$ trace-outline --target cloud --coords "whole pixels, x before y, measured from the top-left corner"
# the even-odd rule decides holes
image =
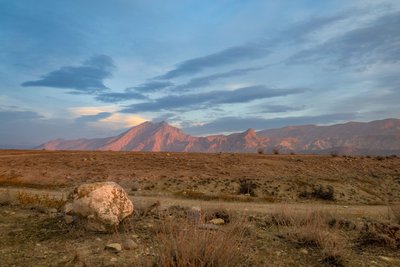
[[[252,86],[240,88],[232,91],[225,91],[221,90],[202,93],[182,95],[172,95],[160,98],[153,101],[135,104],[128,106],[120,112],[128,113],[147,112],[165,110],[178,110],[197,109],[214,107],[216,105],[222,104],[245,103],[250,102],[254,100],[268,98],[284,96],[302,93],[306,91],[305,89],[272,89],[262,85],[255,86]]]
[[[376,19],[367,25],[347,32],[340,36],[333,38],[322,44],[309,49],[302,50],[288,58],[286,64],[299,64],[323,61],[340,66],[355,66],[360,65],[364,66],[375,63],[391,63],[400,61],[400,12],[397,12],[384,15]]]
[[[2,123],[7,122],[18,121],[25,120],[29,120],[40,119],[44,117],[35,112],[31,111],[23,111],[5,110],[1,110],[0,108],[0,120]]]
[[[247,68],[237,69],[222,73],[215,74],[207,76],[200,77],[192,79],[187,83],[186,84],[178,85],[172,88],[172,91],[188,91],[189,89],[198,88],[209,86],[211,85],[213,81],[220,79],[240,76],[245,75],[249,73],[254,71],[258,71],[266,68],[268,66],[262,66],[258,67],[253,67]]]
[[[124,91],[126,92],[118,93],[119,92],[113,93],[102,93],[96,96],[95,99],[102,102],[109,103],[114,103],[121,102],[129,100],[142,100],[147,99],[147,97],[139,93],[130,91]]]
[[[258,130],[270,129],[279,127],[310,124],[327,124],[345,120],[353,120],[357,115],[353,113],[339,113],[337,114],[327,114],[316,116],[283,117],[279,118],[266,119],[258,117],[223,117],[208,123],[198,126],[185,128],[184,131],[190,134],[211,134],[225,132],[243,131],[249,128],[254,128]]]
[[[206,69],[210,68],[223,66],[238,63],[244,61],[257,59],[265,57],[269,55],[271,51],[268,49],[266,44],[260,42],[258,43],[250,43],[238,46],[231,47],[216,53],[210,54],[206,56],[200,57],[195,58],[184,61],[178,64],[176,68],[156,78],[161,79],[170,79],[182,76],[190,75],[198,73]]]
[[[148,120],[146,119],[136,115],[129,114],[113,113],[113,114],[105,118],[99,120],[99,126],[104,127],[105,124],[108,128],[117,129],[132,127],[144,122]]]
[[[75,119],[75,122],[78,123],[83,123],[96,122],[100,120],[111,116],[113,114],[109,112],[100,112],[100,113],[93,115],[87,115],[81,116]]]
[[[137,115],[131,114],[125,114],[117,112],[118,107],[114,105],[111,106],[87,107],[78,107],[70,108],[69,111],[75,118],[75,122],[80,120],[90,124],[92,126],[98,128],[109,128],[114,130],[123,129],[134,126],[147,120]]]
[[[134,91],[145,92],[152,92],[161,90],[174,85],[172,82],[166,81],[150,81],[134,87],[127,88],[127,91],[134,90]]]
[[[36,86],[57,88],[62,89],[71,89],[76,90],[77,93],[88,93],[90,94],[103,91],[108,88],[104,85],[103,80],[112,76],[112,72],[115,67],[111,57],[104,55],[96,55],[83,62],[83,64],[79,66],[66,66],[44,75],[41,79],[33,81],[28,81],[21,84],[24,87],[36,87]]]
[[[152,119],[152,122],[156,123],[166,121],[168,121],[175,118],[176,116],[176,114],[174,113],[167,113],[163,114],[159,116]]]
[[[286,112],[303,110],[306,107],[297,107],[282,105],[258,105],[256,108],[257,113],[282,113]]]

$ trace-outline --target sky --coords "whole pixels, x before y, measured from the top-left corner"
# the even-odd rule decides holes
[[[259,130],[294,125],[312,124],[326,125],[351,121],[369,121],[387,118],[400,118],[400,1],[394,0],[328,0],[324,1],[304,0],[247,1],[231,0],[142,0],[59,0],[0,0],[0,147],[32,147],[55,138],[71,139],[113,136],[145,121],[166,121],[192,135],[203,135],[244,131],[249,128]]]

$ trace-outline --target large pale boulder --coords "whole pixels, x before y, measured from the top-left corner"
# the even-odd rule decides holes
[[[105,232],[112,231],[125,218],[133,213],[134,207],[127,194],[121,186],[113,182],[96,182],[98,183],[83,184],[76,188],[69,198],[69,200],[65,207],[65,212],[67,216],[77,216],[84,224],[85,228],[89,230]]]

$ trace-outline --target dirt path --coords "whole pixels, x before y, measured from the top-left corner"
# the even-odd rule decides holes
[[[264,203],[242,202],[207,201],[160,196],[129,196],[137,207],[145,207],[159,201],[161,208],[167,208],[174,205],[178,205],[187,207],[198,206],[204,209],[217,208],[222,208],[247,214],[268,214],[283,210],[287,210],[291,212],[300,213],[316,211],[325,211],[345,217],[359,218],[382,219],[388,218],[390,212],[388,207],[384,205],[341,205],[329,203],[314,202],[296,203]],[[69,190],[60,191],[39,189],[11,187],[0,188],[0,202],[9,199],[16,202],[18,192],[27,192],[33,194],[46,195],[50,197],[60,198],[65,197],[69,194]]]

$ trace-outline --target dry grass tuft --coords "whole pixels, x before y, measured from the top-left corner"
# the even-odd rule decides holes
[[[400,224],[400,203],[396,203],[398,204],[394,204],[390,206],[390,207],[392,211],[392,213],[394,217],[395,222],[399,224]]]
[[[52,208],[61,209],[64,205],[66,201],[64,198],[58,198],[54,196],[50,196],[49,194],[40,194],[42,195],[27,192],[25,191],[18,191],[16,197],[18,203],[23,206],[40,206],[48,208]]]
[[[385,222],[367,221],[362,228],[358,240],[358,247],[372,246],[376,246],[385,247],[393,249],[400,248],[400,225],[395,223]]]
[[[156,238],[160,244],[159,253],[155,263],[156,266],[172,266],[176,267],[183,266],[194,266],[198,267],[207,266],[242,266],[246,264],[248,259],[248,248],[244,231],[240,231],[241,227],[224,227],[223,230],[204,230],[193,224],[188,223],[185,221],[166,220],[161,226]]]
[[[332,217],[332,215],[319,211],[300,213],[296,213],[282,208],[281,211],[271,215],[272,222],[280,228],[281,235],[289,242],[301,247],[314,248],[318,249],[322,255],[322,261],[323,263],[335,266],[343,266],[347,256],[347,250],[348,246],[346,238],[343,237],[339,229],[331,226],[327,223]]]

